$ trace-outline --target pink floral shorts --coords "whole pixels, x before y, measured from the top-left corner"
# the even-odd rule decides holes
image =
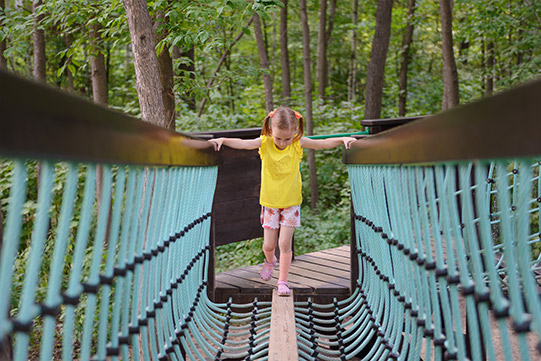
[[[292,227],[300,227],[300,205],[284,208],[270,208],[262,206],[261,209],[261,223],[263,228],[270,229],[277,229],[282,225]]]

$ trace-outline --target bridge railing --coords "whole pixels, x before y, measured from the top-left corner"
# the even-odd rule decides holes
[[[207,142],[160,128],[62,92],[0,71],[0,216],[0,358],[20,360],[35,359],[94,360],[117,359],[171,360],[217,358],[263,358],[267,356],[270,304],[254,300],[251,304],[212,303],[207,296],[212,208],[218,165],[223,161]]]
[[[357,291],[348,304],[320,306],[330,308],[326,317],[336,317],[339,336],[332,342],[345,355],[363,355],[366,359],[435,360],[450,359],[469,360],[537,360],[541,352],[541,241],[540,236],[541,166],[541,80],[521,87],[368,137],[344,152],[344,162],[348,164],[352,190],[353,231],[352,250],[358,266]],[[315,351],[330,358],[337,355],[323,343],[315,342],[308,337],[319,336],[318,331],[305,326],[300,349],[308,354]],[[299,306],[298,322],[305,322],[306,312]],[[312,317],[312,323],[323,323],[326,318]]]

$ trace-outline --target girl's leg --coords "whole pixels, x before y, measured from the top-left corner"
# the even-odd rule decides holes
[[[263,246],[262,248],[266,259],[268,263],[274,262],[275,258],[274,254],[276,246],[278,233],[278,229],[272,229],[264,228],[264,235]]]
[[[284,226],[282,225],[280,229],[279,239],[280,255],[279,281],[287,282],[288,275],[291,264],[292,258],[292,252],[291,248],[292,240],[295,229],[295,227]]]
[[[278,229],[270,229],[264,228],[264,235],[263,250],[266,259],[264,264],[260,272],[260,277],[265,281],[269,281],[272,277],[273,269],[276,262],[276,259],[274,255],[274,251],[276,247],[276,241]]]

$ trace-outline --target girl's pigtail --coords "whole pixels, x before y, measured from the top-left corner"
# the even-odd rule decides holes
[[[300,115],[297,117],[298,123],[298,131],[296,137],[295,135],[295,140],[298,140],[302,138],[304,134],[304,118],[298,113],[296,113]]]
[[[264,119],[263,125],[262,128],[261,135],[270,136],[271,134],[271,128],[270,130],[271,124],[271,117],[270,112]]]

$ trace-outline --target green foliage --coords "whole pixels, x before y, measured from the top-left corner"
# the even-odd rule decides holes
[[[189,64],[193,61],[184,55],[175,59],[176,79],[174,88],[178,114],[177,123],[180,131],[217,128],[222,129],[242,124],[241,116],[250,124],[264,115],[263,89],[257,49],[248,21],[255,10],[261,16],[273,83],[275,104],[281,103],[281,74],[279,38],[279,12],[284,3],[277,0],[261,0],[250,2],[239,0],[191,1],[148,1],[152,19],[163,13],[164,21],[156,22],[156,30],[162,34],[155,51],[179,49],[184,52],[193,47],[195,51],[194,72],[179,69],[180,64]],[[41,27],[45,30],[47,45],[47,82],[69,89],[72,76],[74,92],[91,97],[89,55],[95,51],[101,51],[106,56],[110,106],[134,115],[139,114],[134,71],[129,49],[130,39],[122,0],[104,0],[90,3],[80,0],[46,1],[37,11],[44,17]],[[541,45],[537,5],[535,1],[509,3],[487,0],[458,0],[453,8],[455,46],[462,103],[484,96],[485,78],[490,74],[494,79],[497,92],[541,75]],[[357,31],[358,43],[356,51],[357,77],[356,102],[349,107],[362,112],[366,72],[370,56],[375,23],[376,2],[360,2],[358,26],[354,30],[351,18],[352,2],[338,2],[328,49],[329,83],[325,105],[342,107],[346,97],[351,48],[352,31]],[[443,88],[439,7],[437,2],[418,2],[412,22],[415,28],[410,56],[408,79],[407,115],[431,114],[440,111]],[[0,13],[0,38],[7,41],[6,57],[10,69],[25,75],[32,75],[32,16],[30,8],[15,7],[9,1],[4,14]],[[408,21],[406,2],[395,2],[392,19],[391,38],[386,65],[382,117],[392,117],[398,114],[398,80],[404,31]],[[304,81],[302,57],[302,37],[299,18],[299,3],[289,2],[288,34],[293,107],[301,109],[304,102]],[[308,2],[312,64],[316,64],[319,2]],[[207,97],[206,118],[197,119],[185,109],[185,97],[193,97],[198,104]],[[94,50],[89,43],[90,29],[98,23],[103,42]],[[227,56],[221,70],[214,74],[218,61],[239,33],[245,34]],[[486,65],[488,43],[493,43],[496,65],[490,70]],[[232,116],[240,120],[218,122],[216,114],[223,120]],[[212,77],[214,82],[210,90],[207,85]]]
[[[239,268],[249,265],[253,265],[263,263],[264,257],[262,250],[263,239],[260,238],[239,242],[217,247],[215,253],[215,272],[218,273],[223,272],[227,270]]]

